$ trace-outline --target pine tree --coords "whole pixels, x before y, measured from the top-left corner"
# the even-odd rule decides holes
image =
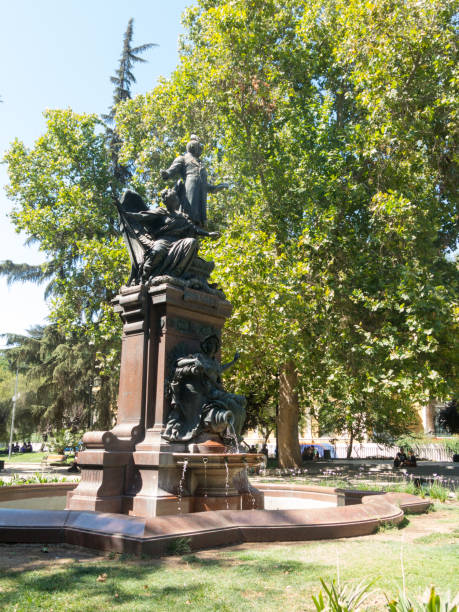
[[[116,130],[116,128],[112,128],[118,104],[131,98],[131,86],[136,80],[132,70],[135,63],[144,63],[148,61],[138,55],[157,45],[154,43],[149,43],[132,48],[133,28],[133,18],[131,18],[128,23],[126,31],[124,35],[123,47],[118,68],[115,74],[110,80],[115,86],[113,94],[113,103],[107,114],[101,115],[107,126],[108,145],[111,153],[112,163],[114,178],[122,183],[126,183],[130,175],[129,169],[119,163],[119,153],[122,143]]]

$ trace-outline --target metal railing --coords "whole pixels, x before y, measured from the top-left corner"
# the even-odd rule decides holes
[[[381,459],[385,458],[389,459],[394,458],[400,447],[382,445],[374,443],[354,443],[351,457],[361,459],[373,457]],[[432,461],[451,461],[453,453],[447,450],[440,444],[429,444],[419,445],[413,444],[412,449],[417,457]],[[336,458],[341,459],[346,458],[347,452],[347,444],[339,442],[335,444],[336,454]]]

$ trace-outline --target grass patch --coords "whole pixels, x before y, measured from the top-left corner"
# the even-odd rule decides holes
[[[268,476],[262,476],[260,477],[251,479],[255,482],[266,483],[287,483],[347,489],[353,490],[370,491],[401,492],[419,496],[423,498],[428,497],[444,502],[450,499],[459,499],[458,490],[445,486],[440,482],[435,481],[428,484],[418,484],[415,479],[411,480],[403,480],[391,482],[366,480],[366,481],[351,478],[347,480],[343,479],[330,477],[322,478],[313,478],[305,476],[280,476],[276,477]]]
[[[0,478],[0,487],[7,486],[17,486],[29,484],[63,483],[68,482],[78,482],[78,478],[67,477],[58,475],[54,476],[47,474],[43,474],[36,472],[36,474],[24,476],[18,474],[14,474],[7,480]]]
[[[50,453],[38,452],[31,452],[27,453],[16,453],[12,454],[9,460],[8,455],[0,457],[2,459],[9,463],[39,463],[42,461],[43,457],[48,455]]]
[[[386,601],[384,593],[394,598],[402,587],[400,556],[403,552],[407,595],[417,598],[433,583],[439,593],[448,591],[457,581],[457,544],[453,544],[459,519],[459,502],[439,506],[436,513],[412,516],[403,530],[389,529],[383,534],[338,540],[267,544],[247,544],[227,549],[199,552],[159,559],[140,559],[117,555],[72,560],[72,554],[77,555],[77,550],[49,544],[47,554],[43,554],[39,545],[24,548],[21,559],[14,557],[20,547],[0,545],[0,609],[4,612],[50,610],[56,612],[120,610],[125,612],[192,610],[233,612],[237,610],[272,612],[285,609],[295,612],[313,610],[312,596],[321,590],[321,578],[328,584],[337,579],[338,567],[341,584],[357,585],[362,581],[375,583],[365,605],[365,610],[384,610]],[[445,535],[435,533],[440,518]]]

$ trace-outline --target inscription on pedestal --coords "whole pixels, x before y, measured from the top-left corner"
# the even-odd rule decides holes
[[[174,329],[181,333],[191,335],[200,339],[201,340],[211,335],[215,335],[220,337],[220,329],[214,326],[187,319],[180,317],[169,317],[163,316],[160,320],[160,326],[162,333],[167,329]]]

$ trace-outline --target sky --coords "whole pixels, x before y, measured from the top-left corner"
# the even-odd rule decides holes
[[[28,147],[46,130],[42,112],[47,109],[70,108],[79,113],[104,113],[111,104],[113,88],[110,78],[116,70],[122,47],[123,36],[130,18],[134,19],[133,46],[149,43],[159,44],[142,55],[149,63],[135,65],[136,84],[132,87],[133,95],[146,92],[154,87],[159,76],[168,76],[178,63],[178,39],[182,31],[181,16],[185,8],[193,4],[193,0],[64,0],[0,0],[2,23],[0,39],[0,98],[0,158],[16,137]],[[23,284],[15,283],[8,287],[4,278],[0,276],[0,333],[24,333],[29,327],[46,322],[48,309],[43,297],[44,287],[29,283]],[[37,264],[44,261],[44,256],[34,247],[24,247],[25,236],[16,233],[7,215],[14,204],[6,196],[4,188],[8,180],[6,168],[2,163],[0,167],[0,262],[9,259],[17,263]],[[0,336],[0,345],[4,342]]]

